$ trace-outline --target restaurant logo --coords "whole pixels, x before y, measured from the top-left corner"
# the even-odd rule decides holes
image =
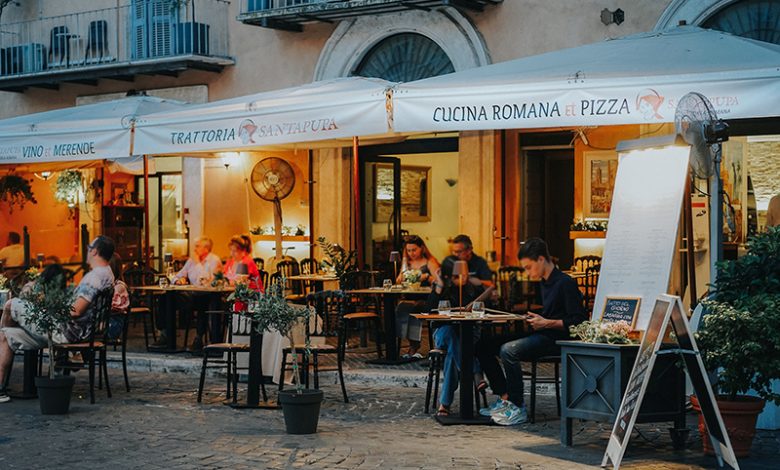
[[[253,136],[257,128],[257,127],[251,119],[246,119],[240,123],[238,133],[239,137],[244,145],[250,144],[254,144]]]
[[[660,95],[656,90],[648,88],[641,91],[636,98],[636,110],[639,111],[645,120],[660,120],[664,119],[659,110],[665,99],[665,97]]]

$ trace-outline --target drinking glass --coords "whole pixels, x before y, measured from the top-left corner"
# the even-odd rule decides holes
[[[447,300],[440,300],[438,303],[438,312],[443,315],[448,315],[450,312],[451,306],[449,301]]]
[[[475,316],[482,317],[485,315],[485,306],[484,302],[480,301],[474,301],[472,305],[472,312]]]
[[[391,289],[393,284],[391,279],[384,279],[382,285],[385,290],[389,290]]]

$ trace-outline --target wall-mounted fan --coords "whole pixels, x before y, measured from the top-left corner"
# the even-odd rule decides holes
[[[722,247],[724,218],[722,184],[720,174],[722,143],[728,139],[728,124],[718,118],[709,100],[700,93],[690,92],[681,98],[676,108],[675,115],[675,130],[692,147],[690,160],[691,170],[695,177],[709,180],[710,208],[710,242],[711,282],[715,282],[716,264],[719,260]],[[730,206],[726,213],[730,215],[733,210]],[[726,224],[730,228],[733,224]]]
[[[279,261],[284,258],[282,247],[282,217],[281,200],[290,195],[295,185],[295,174],[291,165],[286,161],[276,157],[269,157],[258,162],[253,168],[250,179],[253,191],[262,199],[273,202],[274,208],[275,256],[275,260]]]

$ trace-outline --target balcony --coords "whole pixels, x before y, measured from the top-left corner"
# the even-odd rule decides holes
[[[190,69],[219,72],[226,66],[235,63],[228,55],[228,32],[227,23],[229,2],[222,0],[193,0],[178,3],[168,0],[131,0],[129,5],[0,25],[0,90],[22,92],[31,87],[57,89],[61,83],[75,83],[97,86],[99,78],[132,82],[137,75],[162,75],[173,76]]]
[[[305,23],[318,22],[324,22],[331,23],[335,21],[357,16],[368,15],[374,15],[409,10],[422,10],[426,11],[438,7],[449,6],[476,11],[482,11],[487,6],[497,4],[504,0],[241,0],[241,14],[236,18],[241,22],[262,27],[301,32]]]

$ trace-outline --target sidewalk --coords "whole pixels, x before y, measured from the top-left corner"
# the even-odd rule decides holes
[[[210,377],[203,405],[196,403],[197,375],[188,372],[197,359],[165,358],[169,372],[131,371],[131,393],[124,392],[120,370],[110,369],[114,398],[108,399],[103,391],[97,391],[97,404],[89,405],[86,373],[78,372],[70,415],[47,417],[39,415],[37,400],[16,400],[0,406],[0,469],[87,468],[91,465],[113,468],[219,468],[414,469],[565,469],[598,468],[611,429],[606,423],[577,422],[573,448],[562,447],[559,442],[559,426],[553,397],[541,397],[536,423],[509,428],[495,426],[443,427],[423,413],[424,389],[369,380],[365,385],[347,378],[350,403],[344,405],[333,379],[321,382],[327,398],[322,407],[319,434],[308,436],[286,436],[281,410],[235,410],[223,405],[224,381]],[[673,451],[664,423],[639,425],[627,452],[623,468],[666,469],[715,468],[715,459],[702,456],[693,413],[687,419],[692,434],[687,451]],[[780,442],[779,432],[759,432],[751,458],[739,462],[744,469],[776,469]],[[375,372],[352,370],[349,377],[368,376]],[[19,388],[19,374],[14,373],[13,387]],[[404,371],[406,375],[417,375],[420,371]]]

